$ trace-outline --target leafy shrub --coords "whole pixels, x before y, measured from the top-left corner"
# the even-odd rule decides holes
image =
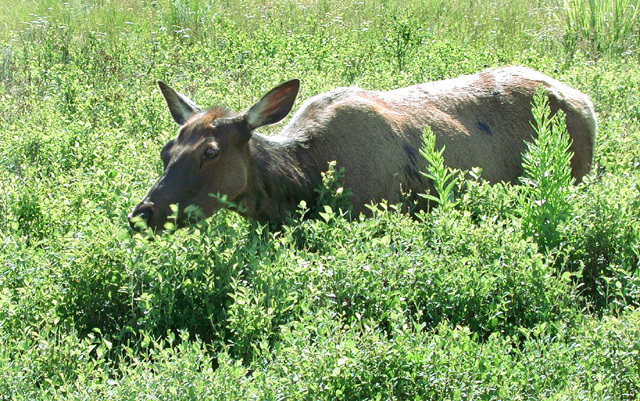
[[[580,209],[576,211],[576,215],[563,229],[563,235],[567,238],[566,253],[566,272],[575,273],[581,291],[585,296],[589,306],[602,313],[604,308],[617,310],[631,306],[637,307],[640,303],[640,235],[638,225],[640,205],[640,189],[637,184],[629,186],[629,182],[637,182],[637,178],[605,175],[597,181],[590,182],[579,196]]]
[[[578,320],[573,327],[542,324],[521,332],[525,337],[522,342],[515,342],[509,337],[493,334],[480,344],[476,335],[463,327],[454,327],[444,322],[432,330],[424,331],[421,326],[403,320],[401,313],[394,316],[392,341],[388,341],[388,334],[378,331],[372,321],[364,320],[345,330],[331,314],[321,312],[284,327],[280,344],[261,360],[254,372],[239,384],[247,398],[274,399],[397,399],[513,399],[535,397],[541,394],[557,399],[568,397],[583,399],[603,398],[634,399],[640,390],[636,377],[638,362],[638,313],[626,315],[624,320],[610,319],[600,322]]]
[[[380,329],[387,330],[388,315],[397,309],[432,328],[444,320],[463,325],[484,336],[495,331],[515,333],[518,327],[530,327],[542,321],[556,319],[571,304],[569,288],[554,278],[555,268],[546,265],[536,246],[521,239],[519,230],[507,225],[498,228],[490,221],[477,226],[472,223],[470,217],[453,211],[448,214],[434,213],[422,216],[419,224],[392,208],[374,208],[372,218],[350,223],[341,216],[301,222],[295,227],[299,239],[289,239],[286,234],[281,240],[283,249],[296,249],[287,243],[292,240],[305,249],[294,254],[282,251],[277,259],[260,263],[250,283],[240,294],[236,288],[235,297],[242,296],[243,302],[231,309],[254,307],[253,316],[271,316],[267,322],[287,321],[280,312],[298,316],[328,308],[348,324],[361,320],[376,317]],[[275,294],[282,294],[279,304],[268,300]],[[265,330],[262,335],[272,335],[273,331]]]
[[[67,251],[72,255],[87,255],[83,257],[71,257],[65,273],[68,286],[60,312],[64,318],[70,319],[81,333],[89,333],[95,329],[115,339],[129,340],[141,331],[156,337],[163,336],[168,332],[175,332],[188,329],[191,335],[208,342],[225,340],[226,310],[231,302],[229,293],[233,281],[250,271],[260,253],[259,244],[245,242],[233,228],[223,223],[219,225],[202,224],[193,235],[180,239],[180,235],[157,237],[153,243],[148,243],[140,237],[136,240],[123,238],[107,239],[104,232],[94,233],[93,239],[81,238]],[[249,250],[253,246],[256,253],[252,258],[246,258],[245,245]]]

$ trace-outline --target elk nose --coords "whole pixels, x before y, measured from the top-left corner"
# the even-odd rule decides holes
[[[134,210],[128,215],[128,219],[131,227],[134,229],[140,229],[139,222],[144,222],[148,226],[154,212],[154,204],[150,202],[143,202],[134,208]]]

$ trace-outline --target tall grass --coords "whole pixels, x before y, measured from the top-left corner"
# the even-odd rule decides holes
[[[566,11],[566,25],[567,37],[566,44],[571,51],[577,48],[582,48],[586,51],[591,53],[592,57],[598,57],[604,53],[637,57],[640,51],[638,44],[640,40],[640,14],[637,1],[631,0],[564,0],[564,7]]]

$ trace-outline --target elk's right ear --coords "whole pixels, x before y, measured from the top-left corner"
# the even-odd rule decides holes
[[[191,100],[185,96],[179,93],[162,81],[158,80],[158,85],[174,119],[179,125],[183,125],[190,118],[195,114],[202,110]]]
[[[297,79],[293,79],[278,86],[267,93],[244,114],[244,118],[251,130],[266,125],[273,124],[281,120],[290,112],[300,87],[300,81]]]

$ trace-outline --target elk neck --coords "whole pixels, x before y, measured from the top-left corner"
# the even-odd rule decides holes
[[[321,181],[320,173],[312,159],[312,152],[308,145],[293,139],[281,136],[272,137],[254,133],[249,143],[250,160],[249,171],[249,177],[246,190],[236,198],[236,203],[242,207],[241,214],[251,219],[260,221],[283,222],[288,215],[296,210],[301,200],[305,200],[311,207],[315,198],[315,189],[320,185]]]

